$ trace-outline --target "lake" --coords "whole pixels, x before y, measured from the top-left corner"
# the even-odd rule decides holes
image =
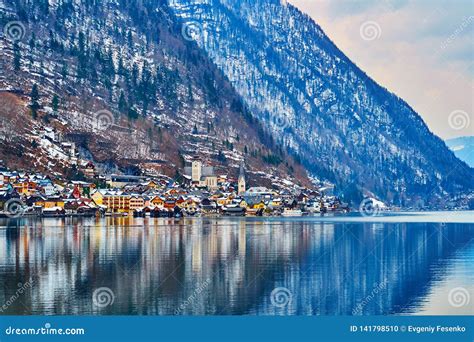
[[[398,213],[366,218],[355,215],[332,217],[270,218],[186,218],[181,220],[154,218],[95,218],[37,219],[25,218],[0,221],[0,314],[21,315],[395,315],[403,314],[442,315],[474,314],[474,212],[438,212],[434,213]]]

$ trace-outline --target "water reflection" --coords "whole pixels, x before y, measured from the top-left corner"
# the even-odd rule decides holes
[[[462,286],[473,294],[474,272],[472,266],[474,259],[474,224],[402,223],[333,223],[308,220],[262,219],[188,219],[181,221],[153,218],[107,218],[103,219],[57,219],[0,222],[0,274],[0,305],[15,296],[19,286],[31,279],[34,284],[3,310],[2,314],[85,314],[216,315],[221,314],[326,315],[425,313],[436,314],[474,314],[471,305],[454,308],[447,303],[447,291],[454,286]],[[91,295],[100,287],[110,288],[114,295],[114,303],[106,307],[94,305]],[[287,288],[289,296],[283,305],[278,305],[270,295],[275,288]]]

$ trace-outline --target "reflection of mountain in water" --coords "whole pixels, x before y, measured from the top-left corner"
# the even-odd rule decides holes
[[[10,314],[279,314],[352,314],[355,307],[369,297],[360,310],[364,314],[386,314],[415,311],[434,282],[444,281],[438,274],[445,274],[446,261],[474,237],[473,225],[403,224],[335,224],[289,221],[285,222],[206,219],[185,222],[173,221],[153,221],[129,218],[109,221],[107,227],[104,221],[75,222],[53,221],[28,223],[35,228],[12,228],[0,229],[0,281],[5,284],[0,290],[0,302],[14,294],[19,283],[31,277],[35,280],[34,286],[8,309]],[[98,287],[109,287],[115,294],[114,304],[103,309],[93,306],[92,294]],[[270,294],[275,287],[286,287],[292,294],[292,299],[288,305],[282,308],[271,305]]]
[[[287,287],[295,294],[288,308],[280,312],[269,306],[262,306],[258,313],[289,313],[295,310],[298,314],[319,315],[384,314],[415,312],[419,303],[427,294],[434,282],[443,281],[439,275],[446,275],[446,267],[455,252],[472,242],[474,230],[473,225],[405,224],[349,224],[333,228],[325,227],[314,232],[313,241],[320,241],[314,244],[310,254],[298,265],[297,271],[282,274],[279,286]],[[329,240],[323,233],[329,228],[333,234]],[[362,307],[356,310],[362,302]]]

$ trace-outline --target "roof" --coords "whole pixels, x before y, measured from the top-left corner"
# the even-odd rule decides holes
[[[214,176],[215,176],[214,169],[214,167],[212,166],[202,166],[201,169],[201,176],[205,177]],[[186,166],[184,169],[184,175],[187,176],[191,176],[192,174],[192,167],[190,166]]]
[[[251,195],[256,194],[254,195],[263,194],[271,194],[272,192],[272,191],[264,187],[252,187],[248,189],[246,193],[247,195]]]
[[[44,207],[43,212],[47,211],[45,212],[52,211],[63,211],[64,209],[60,207],[52,207],[48,208],[45,208]]]
[[[206,177],[207,176],[215,176],[214,173],[214,168],[211,166],[204,166],[203,168],[202,166],[201,172],[202,176]]]

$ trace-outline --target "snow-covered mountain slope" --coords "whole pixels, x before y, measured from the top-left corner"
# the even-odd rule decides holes
[[[474,136],[465,136],[467,137],[462,137],[446,140],[446,144],[455,154],[458,158],[465,162],[474,169]]]
[[[10,110],[0,118],[1,131],[11,131],[9,114],[22,113],[19,119],[29,128],[27,133],[13,126],[13,134],[0,135],[0,158],[10,166],[45,170],[58,165],[47,156],[41,157],[41,132],[46,128],[51,129],[66,142],[75,142],[82,158],[91,159],[106,171],[138,172],[145,168],[153,168],[174,177],[177,171],[182,172],[185,160],[198,155],[224,173],[237,174],[241,160],[245,160],[252,183],[263,177],[267,186],[287,180],[293,183],[308,184],[307,172],[283,151],[250,113],[226,78],[193,41],[187,39],[165,1],[151,0],[139,1],[37,0],[5,0],[0,2],[0,25],[4,31],[0,39],[0,107],[8,102]],[[25,160],[14,152],[25,149],[35,162]],[[52,171],[65,174],[68,167],[66,163]],[[37,85],[37,96],[32,95],[33,84]],[[35,96],[34,114],[30,108]],[[32,147],[24,140],[35,140]]]
[[[474,184],[474,171],[456,157],[437,136],[431,133],[419,115],[405,102],[376,83],[344,55],[313,20],[291,5],[283,6],[280,0],[169,0],[170,6],[183,23],[183,32],[198,43],[225,74],[250,107],[251,111],[290,153],[297,155],[308,169],[319,177],[335,182],[339,191],[348,195],[362,191],[368,192],[390,203],[407,204],[420,197],[433,203],[444,195],[472,191]]]

